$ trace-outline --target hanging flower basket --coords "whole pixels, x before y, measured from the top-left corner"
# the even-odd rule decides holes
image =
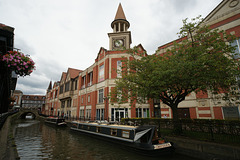
[[[16,99],[13,97],[11,97],[9,98],[10,102],[15,102]]]
[[[2,58],[0,58],[0,60],[4,62],[6,66],[16,73],[17,74],[21,76],[23,76],[30,75],[35,68],[35,64],[31,58],[27,55],[24,55],[23,53],[16,51],[9,51],[8,53],[2,56]]]

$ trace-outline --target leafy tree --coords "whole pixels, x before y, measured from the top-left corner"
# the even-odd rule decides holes
[[[132,102],[140,100],[157,98],[165,104],[169,106],[172,110],[175,133],[179,134],[182,130],[179,121],[178,113],[177,109],[180,102],[184,101],[186,97],[192,92],[197,92],[201,91],[205,92],[210,91],[214,93],[218,93],[221,91],[229,91],[230,86],[237,83],[236,77],[240,75],[238,61],[233,59],[234,47],[228,44],[234,37],[225,33],[226,32],[215,29],[211,29],[207,26],[201,23],[203,21],[198,17],[189,22],[188,23],[187,19],[183,20],[183,26],[178,34],[180,38],[175,42],[171,48],[166,51],[166,53],[159,55],[152,55],[140,54],[137,46],[129,50],[129,54],[131,54],[133,58],[126,61],[126,65],[123,66],[124,71],[128,72],[116,81],[116,87],[118,91],[126,90],[120,93],[126,95],[122,97],[130,98]]]

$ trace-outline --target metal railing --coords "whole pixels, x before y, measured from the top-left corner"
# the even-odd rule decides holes
[[[14,114],[18,112],[17,110],[13,111],[0,114],[0,130],[1,130],[5,122],[8,117],[9,116]]]
[[[238,120],[213,120],[193,119],[180,119],[179,124],[182,128],[182,132],[180,136],[190,137],[191,138],[206,141],[216,142],[220,143],[229,144],[240,145],[240,121]],[[158,130],[160,131],[160,135],[166,136],[171,135],[173,135],[174,125],[173,120],[171,119],[162,119],[158,118],[152,119],[148,118],[144,119],[136,119],[132,118],[134,119],[122,119],[122,123],[124,124],[139,125],[156,125]]]

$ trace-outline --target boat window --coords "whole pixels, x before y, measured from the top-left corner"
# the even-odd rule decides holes
[[[76,123],[72,123],[72,128],[77,128],[77,124]]]
[[[111,135],[113,136],[117,136],[117,129],[111,129]]]
[[[100,133],[101,131],[101,127],[96,127],[96,132]]]
[[[90,130],[90,126],[89,127],[88,125],[87,130]]]
[[[122,133],[122,137],[127,138],[129,138],[130,132],[131,131],[123,130]]]

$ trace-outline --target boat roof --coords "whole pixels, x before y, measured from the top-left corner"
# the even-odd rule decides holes
[[[65,118],[53,117],[47,117],[47,119],[63,119]]]
[[[138,127],[136,126],[123,125],[113,124],[103,123],[89,122],[75,121],[71,122],[74,123],[83,124],[91,126],[103,127],[110,128],[123,129],[130,130],[134,130]]]

